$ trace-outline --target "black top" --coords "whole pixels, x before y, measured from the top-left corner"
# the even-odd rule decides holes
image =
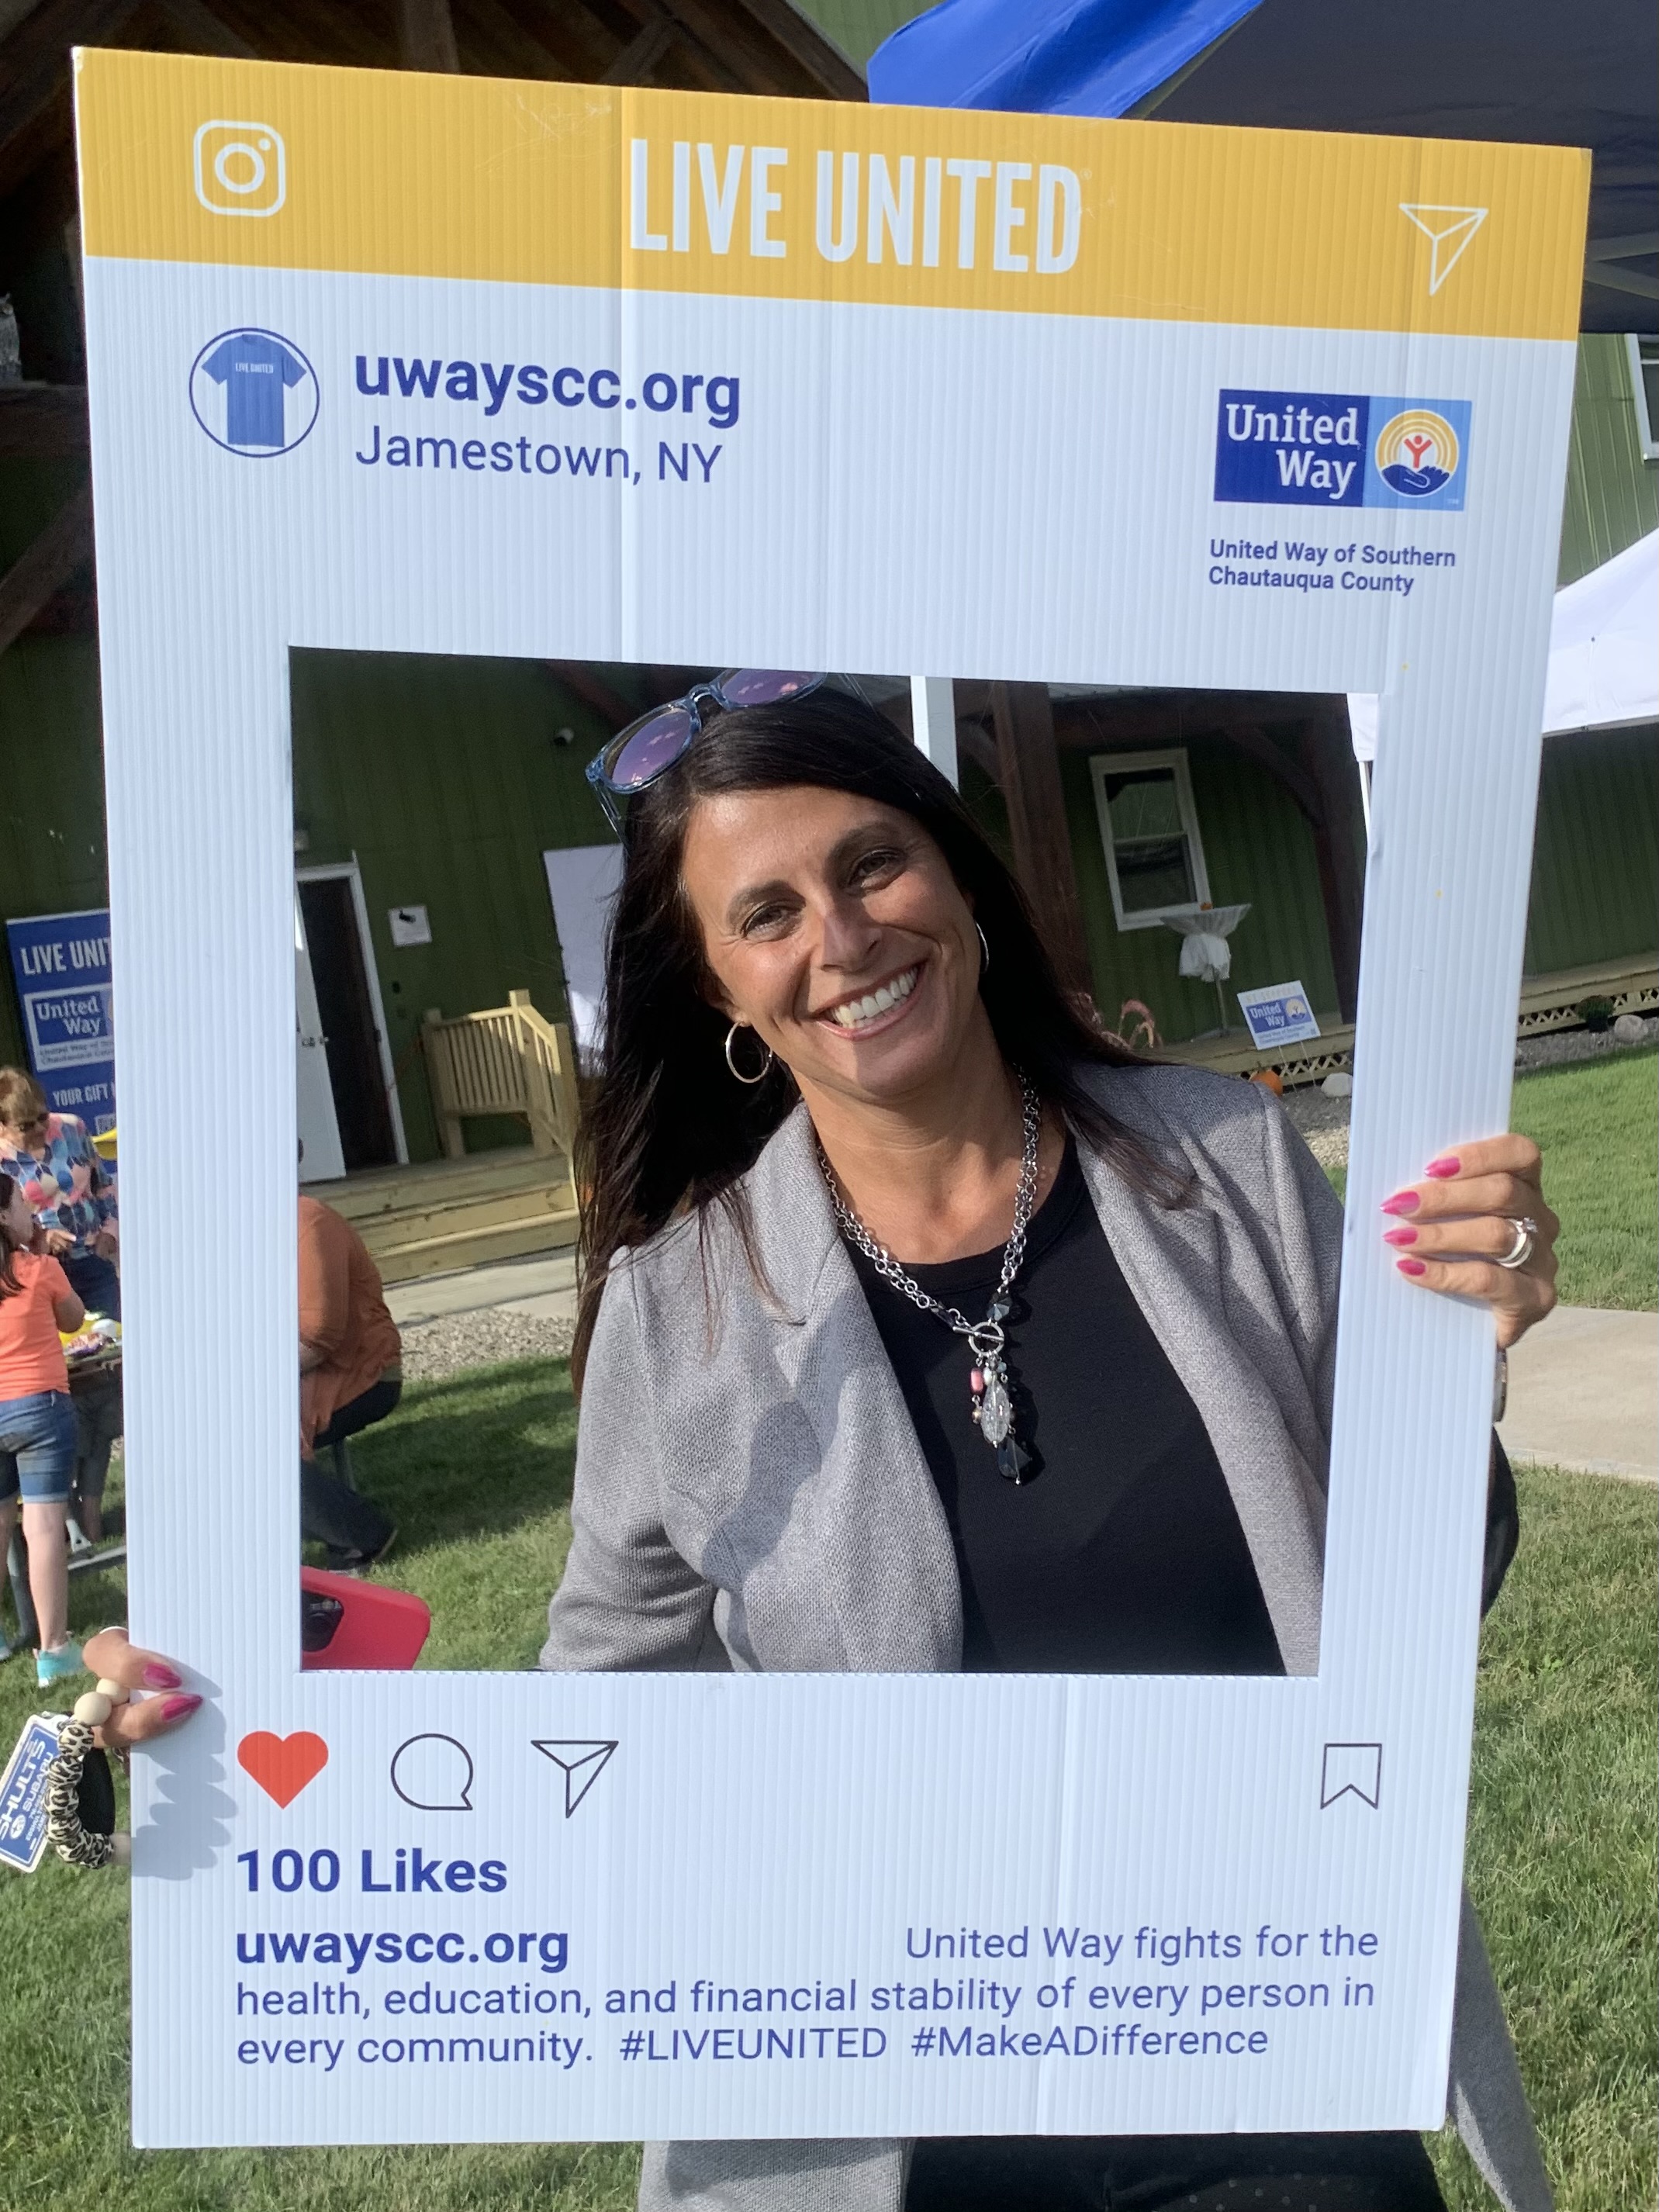
[[[1097,1218],[1072,1141],[1054,1186],[1033,1218],[1006,1327],[1017,1437],[1034,1453],[1033,1477],[1018,1486],[1004,1479],[971,1417],[971,1356],[965,1341],[884,1280],[858,1250],[848,1248],[944,1505],[953,1538],[962,1585],[966,1671],[1279,1674],[1284,1670],[1263,1595],[1231,1495],[1201,1419],[1125,1281]],[[975,1322],[984,1315],[1000,1273],[1001,1251],[908,1271],[923,1291]]]

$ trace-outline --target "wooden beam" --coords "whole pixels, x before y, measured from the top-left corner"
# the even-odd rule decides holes
[[[1358,775],[1345,704],[1332,700],[1308,702],[1312,708],[1297,735],[1302,769],[1320,795],[1321,816],[1313,824],[1316,854],[1340,1010],[1345,1022],[1356,1017],[1364,900],[1364,855],[1354,822],[1358,794]]]
[[[1194,732],[1195,736],[1214,736],[1234,745],[1282,784],[1316,830],[1323,826],[1324,801],[1314,780],[1293,756],[1276,744],[1266,730],[1256,723],[1232,720],[1212,731]]]
[[[980,720],[958,715],[957,719],[957,734],[959,751],[972,760],[993,782],[1000,784],[1000,764],[995,744],[987,734]]]
[[[466,15],[470,31],[469,58],[475,68],[483,61],[492,64],[499,55],[506,68],[493,72],[557,82],[583,75],[543,40],[532,36],[499,0],[466,0]],[[493,54],[480,54],[479,33],[495,50]]]
[[[226,23],[202,0],[153,0],[158,12],[185,45],[185,50],[192,53],[240,58],[261,58],[258,50]]]
[[[1066,748],[1097,750],[1113,745],[1178,744],[1239,721],[1261,726],[1299,722],[1312,708],[1316,696],[1304,693],[1173,690],[1057,699],[1054,709],[1058,740]]]
[[[73,143],[67,136],[39,153],[38,157],[23,170],[13,169],[13,183],[4,191],[0,212],[0,291],[12,291],[27,262],[43,245],[49,250],[63,243],[66,224],[76,219],[79,204]],[[13,162],[27,143],[27,138],[14,149]]]
[[[958,713],[955,720],[958,752],[973,760],[994,785],[1000,779],[1000,763],[995,747],[978,719]],[[906,694],[898,694],[877,702],[877,710],[909,742],[914,742],[914,714],[910,697]],[[956,688],[959,698],[961,692],[969,687],[958,684]],[[988,694],[989,686],[981,684],[975,688]]]
[[[1231,744],[1280,782],[1316,828],[1323,819],[1324,803],[1318,786],[1296,755],[1274,742],[1264,723],[1291,720],[1299,726],[1316,701],[1299,695],[1170,694],[1160,698],[1066,702],[1055,714],[1061,740],[1073,749],[1086,745],[1090,750],[1151,744],[1179,745],[1207,739]]]
[[[783,47],[823,93],[834,99],[864,101],[868,98],[866,81],[846,55],[790,0],[738,0],[738,4]]]
[[[599,82],[605,67],[614,59],[619,34],[611,16],[603,21],[580,0],[533,0],[529,18],[529,32],[556,55],[562,66],[575,82]],[[629,12],[637,18],[646,12],[637,4]]]
[[[6,651],[91,554],[93,550],[91,487],[87,483],[76,492],[0,579],[0,653]]]
[[[702,34],[675,0],[622,0],[624,9],[643,33],[662,17],[670,23],[671,44],[658,58],[661,62],[672,51],[672,58],[658,73],[665,88],[724,91],[775,91],[778,88],[761,71],[747,68],[744,61],[742,42],[721,36],[717,21],[713,27],[701,16]],[[590,15],[600,0],[592,0],[580,12]],[[622,57],[613,52],[605,66],[612,67]],[[622,36],[612,27],[607,27],[608,39]],[[624,51],[635,42],[630,39],[623,40]]]
[[[400,64],[406,69],[433,73],[459,73],[460,65],[456,35],[448,0],[397,0],[397,35]]]
[[[0,0],[0,47],[40,4],[40,0]]]
[[[23,459],[58,459],[86,453],[88,444],[87,396],[83,386],[27,383],[0,386],[0,460]]]
[[[998,683],[992,685],[992,709],[1000,769],[999,781],[1007,811],[1017,875],[1064,987],[1092,996],[1092,979],[1084,934],[1050,702],[1046,684]]]
[[[0,52],[0,177],[16,143],[67,94],[70,80],[70,49],[76,45],[108,45],[137,9],[140,0],[46,0],[25,20]]]
[[[654,62],[659,58],[676,36],[676,27],[666,16],[658,15],[646,23],[604,73],[600,82],[608,85],[625,86],[638,84]]]
[[[634,720],[640,711],[614,690],[586,664],[550,659],[545,664],[564,686],[601,718],[613,734]]]
[[[731,76],[735,89],[758,94],[775,94],[787,88],[780,83],[775,50],[746,13],[722,0],[664,0],[665,13]]]

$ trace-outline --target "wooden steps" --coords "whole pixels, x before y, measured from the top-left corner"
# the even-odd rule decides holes
[[[568,1163],[561,1154],[542,1155],[525,1147],[399,1168],[374,1170],[333,1182],[307,1185],[305,1190],[353,1222],[388,1285],[567,1248],[576,1241],[579,1218]]]

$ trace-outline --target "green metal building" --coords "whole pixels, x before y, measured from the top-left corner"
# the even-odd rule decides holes
[[[440,1149],[418,1047],[422,1014],[499,1007],[520,988],[550,1018],[566,1017],[562,964],[543,856],[549,849],[602,843],[608,833],[584,783],[583,766],[608,729],[580,674],[538,663],[301,653],[292,662],[295,864],[309,933],[363,1000],[392,1085],[408,1158],[431,1159]],[[1103,711],[1096,743],[1090,702],[1056,702],[1060,772],[1086,959],[1097,1002],[1109,1022],[1127,998],[1152,1006],[1164,1040],[1176,1042],[1215,1027],[1215,991],[1176,977],[1176,939],[1164,928],[1122,927],[1109,876],[1099,763],[1180,756],[1182,769],[1153,771],[1153,804],[1182,807],[1178,829],[1216,906],[1249,900],[1253,910],[1234,939],[1234,989],[1300,977],[1319,1012],[1340,1018],[1351,993],[1353,949],[1333,902],[1333,871],[1357,870],[1362,850],[1356,777],[1319,812],[1306,734],[1267,715],[1241,739],[1192,714],[1189,704],[1155,744]],[[1531,975],[1659,955],[1659,730],[1652,726],[1546,742],[1526,960]],[[0,917],[102,906],[106,895],[96,645],[70,610],[0,653],[0,746],[7,768],[0,820]],[[1559,573],[1570,582],[1659,525],[1659,474],[1638,355],[1623,338],[1583,340]],[[0,573],[27,544],[75,480],[73,462],[9,462],[0,507]],[[963,760],[964,793],[1000,840],[1010,834],[990,749]],[[24,1057],[10,976],[0,990],[0,1061]],[[393,915],[423,908],[428,942],[394,942]],[[501,1141],[507,1133],[482,1123],[467,1133],[471,1146]],[[598,691],[626,680],[621,672],[596,672]]]

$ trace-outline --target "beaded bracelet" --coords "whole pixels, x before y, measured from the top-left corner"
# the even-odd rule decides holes
[[[131,1862],[131,1836],[86,1826],[86,1817],[113,1822],[115,1798],[106,1762],[94,1744],[94,1730],[108,1719],[115,1704],[125,1700],[127,1693],[118,1684],[100,1680],[97,1690],[82,1694],[60,1730],[58,1751],[49,1771],[46,1797],[47,1839],[61,1860],[88,1869]]]

